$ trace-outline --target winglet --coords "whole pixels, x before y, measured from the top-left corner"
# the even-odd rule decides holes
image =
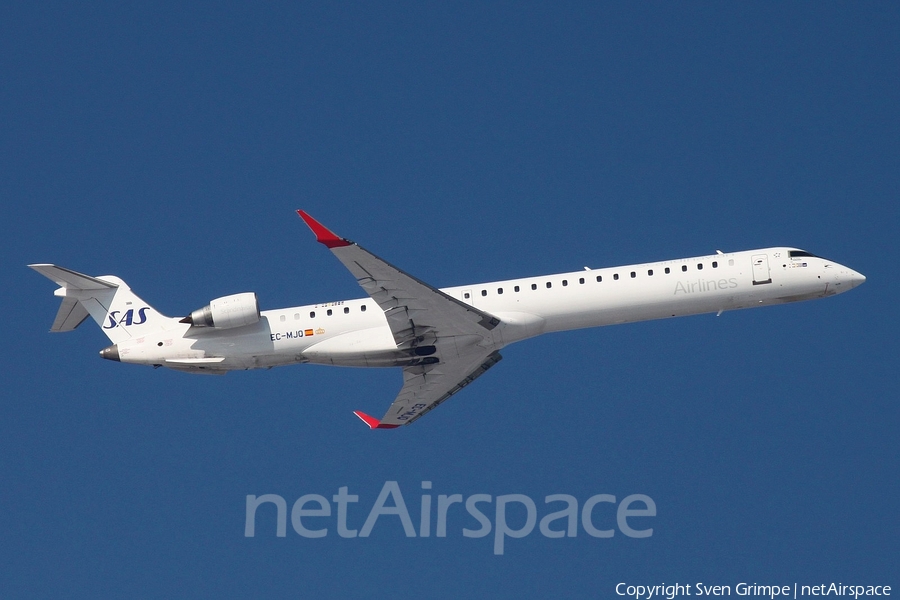
[[[315,234],[318,242],[322,243],[329,248],[348,246],[352,244],[352,242],[339,237],[313,218],[303,210],[297,210],[298,214]]]
[[[390,428],[395,428],[399,425],[381,424],[379,420],[361,411],[354,411],[354,414],[370,427],[370,429],[383,428],[387,429]]]

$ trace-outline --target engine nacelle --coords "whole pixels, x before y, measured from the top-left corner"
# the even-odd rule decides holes
[[[219,329],[228,329],[253,324],[260,320],[260,312],[256,294],[252,292],[246,292],[222,297],[212,300],[209,305],[194,311],[190,315],[181,320],[182,323],[188,323],[196,327],[209,327]]]

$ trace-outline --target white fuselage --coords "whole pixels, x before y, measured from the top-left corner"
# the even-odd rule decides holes
[[[739,309],[824,297],[848,290],[865,280],[862,275],[837,263],[792,248],[778,247],[674,260],[444,288],[442,292],[497,317],[502,323],[490,332],[490,342],[478,341],[495,349],[542,333]],[[117,344],[121,362],[160,365],[185,371],[220,373],[229,370],[260,368],[304,362],[348,366],[395,366],[407,364],[410,355],[399,352],[383,311],[370,298],[262,311],[258,323],[231,329],[202,328],[172,320],[171,327]],[[470,341],[458,338],[449,343],[464,345]]]

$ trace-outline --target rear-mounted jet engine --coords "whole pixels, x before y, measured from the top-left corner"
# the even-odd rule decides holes
[[[229,329],[257,323],[260,319],[260,312],[256,294],[252,292],[246,292],[222,297],[212,300],[209,305],[192,312],[190,316],[181,319],[180,323],[189,323],[195,327],[209,327],[219,329]]]

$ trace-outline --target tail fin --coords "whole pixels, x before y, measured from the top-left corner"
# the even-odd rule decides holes
[[[162,315],[133,293],[124,281],[114,276],[91,277],[53,264],[33,264],[28,266],[61,286],[54,294],[62,298],[62,303],[51,328],[52,332],[70,331],[76,328],[90,315],[114,344],[131,338],[166,329],[177,321]]]

